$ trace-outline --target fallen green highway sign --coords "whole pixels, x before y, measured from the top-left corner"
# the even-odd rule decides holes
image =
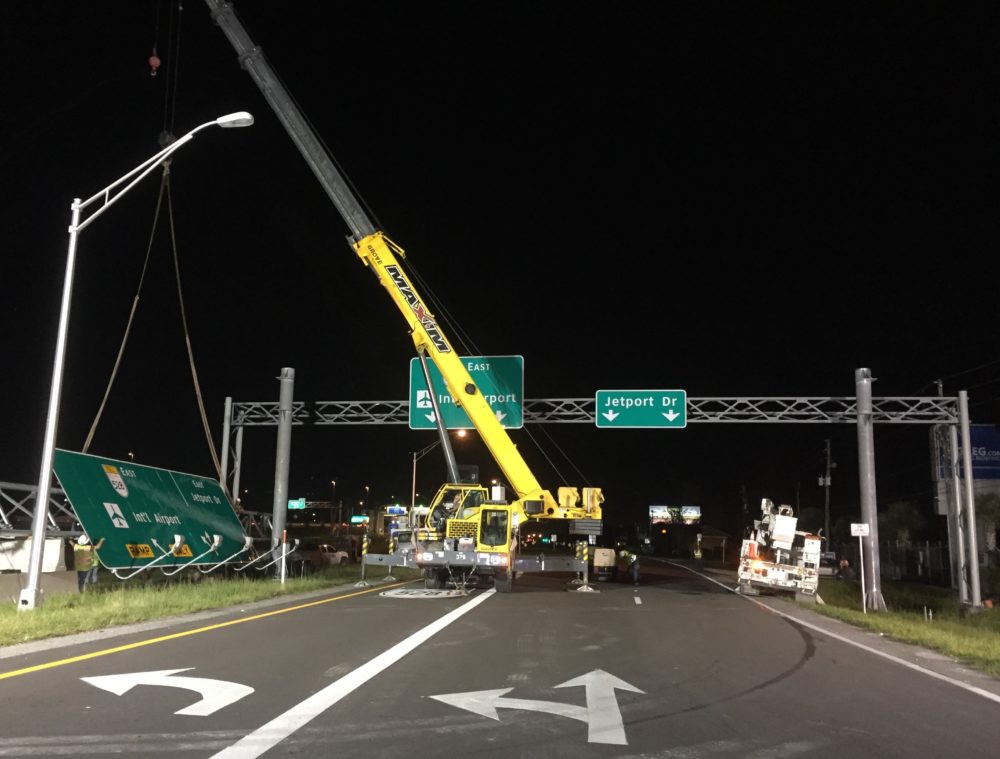
[[[235,560],[244,560],[245,533],[219,482],[208,478],[57,449],[54,456],[54,471],[84,530],[95,544],[103,537],[104,543],[98,552],[101,562],[110,569],[137,568],[156,561],[156,566],[166,568],[183,564],[202,565],[215,564],[235,556]],[[181,535],[183,542],[175,551],[170,549]],[[212,544],[220,535],[220,541],[213,551]]]
[[[687,423],[686,390],[598,390],[596,396],[595,421],[598,428],[685,428]]]

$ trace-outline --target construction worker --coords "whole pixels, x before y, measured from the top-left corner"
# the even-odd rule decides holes
[[[99,565],[97,553],[105,541],[103,537],[95,544],[91,544],[89,537],[84,533],[78,538],[74,547],[74,563],[77,571],[79,592],[83,593],[87,585],[96,585]]]
[[[625,564],[627,569],[631,574],[633,585],[639,585],[639,556],[635,553],[623,547],[620,551],[619,555],[621,559]]]

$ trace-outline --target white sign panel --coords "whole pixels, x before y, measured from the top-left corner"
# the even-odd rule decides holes
[[[851,535],[857,537],[866,537],[870,535],[870,525],[867,523],[851,523]]]

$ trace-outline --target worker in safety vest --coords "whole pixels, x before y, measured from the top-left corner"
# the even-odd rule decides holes
[[[633,584],[638,586],[639,582],[639,556],[635,553],[630,551],[625,548],[621,548],[619,555],[626,566],[626,569],[630,572]]]
[[[97,584],[99,563],[97,553],[105,541],[103,537],[93,545],[88,536],[84,533],[77,540],[74,546],[74,561],[78,576],[78,584],[79,592],[83,593],[87,585],[93,586]]]

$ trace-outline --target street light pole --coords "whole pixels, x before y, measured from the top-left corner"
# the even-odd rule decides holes
[[[824,495],[824,520],[825,534],[827,541],[827,549],[830,550],[830,510],[829,506],[830,502],[831,471],[833,464],[831,457],[831,443],[830,439],[825,439],[825,458]]]
[[[330,506],[331,534],[336,537],[339,527],[339,522],[334,527],[334,514],[336,506],[336,480],[331,480],[331,497]]]
[[[411,514],[415,507],[416,489],[416,479],[417,461],[436,447],[442,442],[437,440],[420,450],[412,452],[413,461],[412,474],[411,505]]]
[[[413,460],[412,485],[411,496],[411,511],[415,507],[416,489],[416,462],[443,442],[440,438],[418,451],[412,452]],[[466,437],[466,430],[461,429],[456,432],[456,437],[461,438]],[[450,454],[452,461],[454,458],[450,445],[446,449],[446,457]],[[450,464],[449,466],[449,473],[452,469]],[[457,471],[457,465],[455,465],[455,471]]]
[[[51,484],[52,467],[61,396],[67,332],[72,294],[77,244],[79,233],[175,152],[192,139],[195,133],[209,126],[218,126],[227,128],[253,125],[253,116],[245,111],[223,116],[198,126],[114,182],[85,201],[75,198],[71,205],[71,218],[67,259],[49,401],[40,467],[37,498],[33,515],[32,537],[27,584],[20,594],[18,610],[32,609],[41,604],[40,578]],[[98,201],[103,201],[93,213],[81,220],[82,211]]]

